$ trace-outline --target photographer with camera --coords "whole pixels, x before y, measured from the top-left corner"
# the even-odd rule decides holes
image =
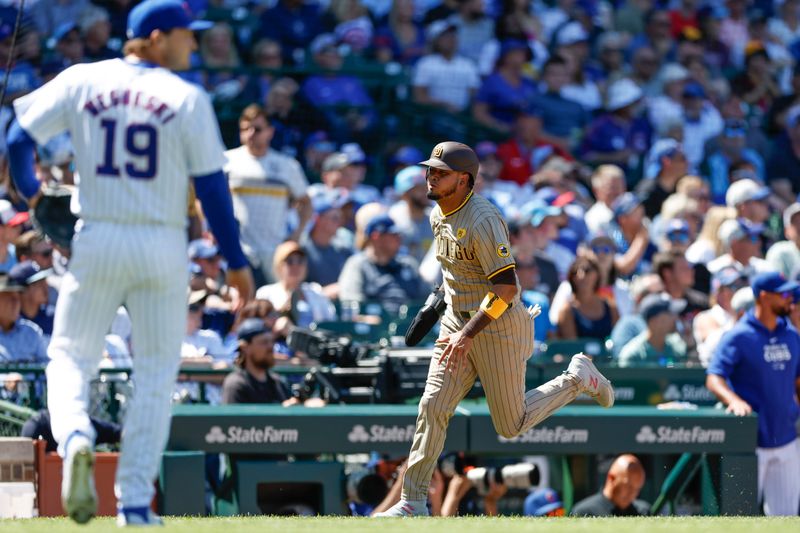
[[[238,351],[234,362],[236,369],[226,377],[223,383],[222,404],[259,403],[280,403],[284,406],[299,405],[300,400],[292,395],[288,386],[277,374],[270,372],[275,364],[273,334],[263,319],[251,318],[242,322],[238,330]],[[316,407],[324,405],[324,401],[318,398],[309,398],[303,404],[307,406]]]

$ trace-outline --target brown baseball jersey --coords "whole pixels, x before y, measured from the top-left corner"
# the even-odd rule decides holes
[[[431,211],[430,220],[434,236],[436,256],[442,267],[446,301],[456,313],[476,311],[484,297],[491,288],[493,276],[515,267],[515,263],[510,250],[508,227],[497,208],[486,199],[471,192],[460,206],[448,213],[444,213],[438,205]],[[517,282],[517,295],[521,289]]]
[[[535,389],[525,392],[526,363],[534,348],[532,316],[519,301],[520,287],[516,280],[517,291],[508,309],[475,336],[470,349],[462,361],[449,371],[440,357],[448,343],[436,342],[425,389],[419,405],[419,415],[403,483],[402,500],[418,502],[424,500],[439,456],[443,448],[448,422],[458,404],[472,387],[477,377],[481,379],[495,428],[502,437],[511,438],[525,431],[577,396],[578,385],[574,377],[562,375]],[[440,338],[446,338],[463,329],[492,287],[492,278],[515,267],[510,248],[508,228],[499,211],[487,200],[470,192],[458,207],[444,214],[438,204],[432,211],[430,219],[435,241],[435,251],[442,268],[447,309],[441,319]],[[429,159],[420,165],[451,171],[465,172],[474,177],[478,173],[479,161],[473,150],[462,143],[447,141],[435,146]]]

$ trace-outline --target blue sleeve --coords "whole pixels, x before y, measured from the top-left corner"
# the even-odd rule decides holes
[[[482,103],[491,104],[494,99],[493,96],[494,89],[493,82],[494,81],[492,75],[484,80],[476,94],[473,101]]]
[[[28,200],[40,190],[40,182],[36,179],[34,170],[35,166],[34,156],[36,143],[14,118],[8,133],[7,143],[10,174],[19,192]]]
[[[725,378],[730,378],[739,361],[739,351],[737,347],[737,343],[741,343],[745,340],[731,332],[727,332],[721,339],[715,350],[711,361],[707,370],[707,374],[711,374],[718,375]]]
[[[226,177],[221,170],[208,175],[193,177],[197,197],[200,201],[212,232],[219,244],[220,250],[232,269],[243,268],[249,264],[242,250],[239,239],[239,231],[238,224],[234,216],[231,196]]]

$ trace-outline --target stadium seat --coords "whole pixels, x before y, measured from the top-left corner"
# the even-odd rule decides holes
[[[345,321],[324,321],[312,325],[312,329],[330,331],[335,333],[349,335],[355,341],[378,343],[381,339],[390,337],[386,324],[374,325],[361,322]]]
[[[568,361],[575,354],[581,352],[593,357],[598,361],[603,362],[608,360],[610,355],[605,346],[604,341],[593,338],[579,338],[568,340],[553,340],[548,342],[543,357],[543,362],[557,362]],[[559,360],[562,356],[563,360]]]

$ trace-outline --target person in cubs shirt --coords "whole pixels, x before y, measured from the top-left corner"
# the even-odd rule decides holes
[[[800,442],[797,438],[796,423],[800,414],[798,395],[800,391],[800,335],[788,320],[794,291],[799,284],[786,280],[780,273],[769,272],[754,276],[751,285],[756,301],[754,309],[747,312],[721,340],[708,369],[706,385],[727,407],[727,411],[739,416],[745,416],[753,412],[758,413],[758,493],[766,515],[798,515],[800,508]]]

